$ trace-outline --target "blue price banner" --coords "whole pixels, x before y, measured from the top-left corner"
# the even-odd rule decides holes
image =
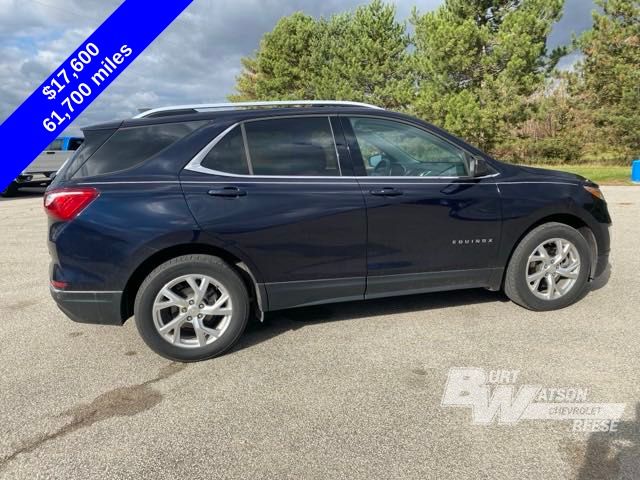
[[[5,146],[0,172],[0,190],[12,181],[104,90],[193,0],[168,0],[160,2],[148,0],[125,0],[105,22],[27,98],[23,104],[0,125],[0,143]],[[16,142],[10,140],[27,137],[27,141]]]

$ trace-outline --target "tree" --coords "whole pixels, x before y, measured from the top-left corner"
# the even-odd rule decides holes
[[[247,57],[242,59],[244,70],[237,79],[236,89],[237,94],[229,96],[232,101],[251,100],[278,100],[314,98],[311,89],[311,48],[315,38],[319,32],[316,20],[305,14],[298,12],[287,17],[283,17],[276,25],[273,31],[266,34],[260,43],[260,47],[255,57]]]
[[[250,57],[243,57],[241,61],[243,69],[240,75],[236,76],[236,94],[230,95],[229,99],[236,102],[249,101],[257,99],[256,85],[258,82],[258,64],[257,59]]]
[[[640,155],[640,0],[598,0],[597,3],[603,11],[594,11],[593,16],[594,24],[593,29],[585,33],[578,39],[577,44],[585,57],[576,67],[576,95],[581,96],[586,107],[592,111],[596,129],[600,134],[600,144],[606,146],[609,151],[612,145],[621,146],[627,155]]]
[[[596,0],[601,10],[594,12],[594,30],[585,33],[574,42],[574,48],[582,50],[583,59],[569,71],[556,72],[555,67],[566,48],[547,51],[547,41],[553,25],[560,18],[564,0],[445,0],[437,10],[421,14],[414,9],[411,21],[415,27],[413,37],[408,36],[406,25],[395,20],[395,6],[374,0],[354,11],[316,20],[300,12],[281,19],[272,31],[265,35],[255,55],[242,59],[243,70],[237,79],[235,100],[320,99],[340,99],[370,102],[390,109],[405,110],[434,123],[507,160],[564,162],[587,161],[620,162],[640,152],[640,0]]]
[[[591,136],[588,112],[579,107],[575,97],[570,93],[568,80],[564,73],[558,72],[547,83],[546,88],[540,90],[529,98],[527,119],[508,128],[508,137],[494,149],[494,153],[501,158],[520,163],[547,164],[575,163],[583,154],[584,147]]]
[[[559,49],[548,54],[546,44],[552,26],[560,17],[564,0],[445,0],[444,4],[434,11],[421,15],[414,9],[412,21],[415,27],[414,67],[418,76],[418,93],[414,108],[415,113],[461,136],[487,150],[493,150],[499,142],[504,140],[513,124],[526,120],[528,98],[543,86],[546,78],[563,52]]]
[[[314,84],[315,98],[339,99],[369,102],[387,108],[402,109],[412,100],[414,84],[410,68],[408,48],[410,40],[407,34],[405,25],[395,20],[396,10],[393,5],[386,4],[379,0],[374,0],[370,4],[357,8],[353,14],[334,15],[330,20],[321,22],[321,35],[317,37],[313,52],[315,69]]]
[[[401,109],[408,104],[413,95],[413,80],[411,76],[408,51],[409,39],[404,25],[395,21],[395,7],[385,4],[380,0],[374,0],[370,4],[358,8],[355,12],[335,15],[328,19],[316,20],[301,13],[296,13],[280,20],[272,32],[266,34],[255,57],[243,58],[243,71],[237,79],[236,94],[229,97],[233,100],[320,99],[329,99],[365,101],[389,108]]]

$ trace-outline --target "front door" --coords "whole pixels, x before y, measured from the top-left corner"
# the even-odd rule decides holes
[[[367,297],[385,296],[402,291],[406,293],[444,289],[487,286],[496,269],[495,261],[500,238],[501,212],[499,192],[494,177],[474,178],[469,175],[468,154],[463,148],[421,126],[392,119],[369,116],[341,118],[360,185],[366,200],[368,223],[367,269]]]

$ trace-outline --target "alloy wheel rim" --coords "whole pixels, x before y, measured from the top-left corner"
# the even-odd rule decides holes
[[[558,299],[563,297],[573,289],[580,273],[581,260],[576,246],[568,240],[561,238],[552,238],[541,243],[535,248],[529,257],[525,275],[527,284],[531,292],[538,298],[549,301]]]
[[[175,278],[163,286],[157,294],[153,304],[153,319],[156,330],[164,340],[173,345],[182,348],[201,348],[210,345],[223,335],[230,323],[233,311],[232,302],[228,292],[224,285],[212,277],[200,274],[190,274]]]

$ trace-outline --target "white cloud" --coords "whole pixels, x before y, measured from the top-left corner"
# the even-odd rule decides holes
[[[173,104],[223,101],[232,92],[236,76],[240,70],[240,58],[255,51],[263,33],[272,29],[279,18],[300,10],[315,16],[327,16],[337,12],[352,9],[366,0],[233,0],[195,0],[193,4],[139,57],[113,83],[74,123],[71,130],[76,132],[83,125],[133,116],[137,108]],[[121,2],[117,0],[0,0],[0,120],[5,119]],[[441,0],[397,0],[398,18],[407,19],[414,4],[422,12],[441,4]],[[576,22],[572,11],[565,14],[562,32],[571,31],[571,24]],[[580,19],[584,24],[584,1],[580,1]]]

